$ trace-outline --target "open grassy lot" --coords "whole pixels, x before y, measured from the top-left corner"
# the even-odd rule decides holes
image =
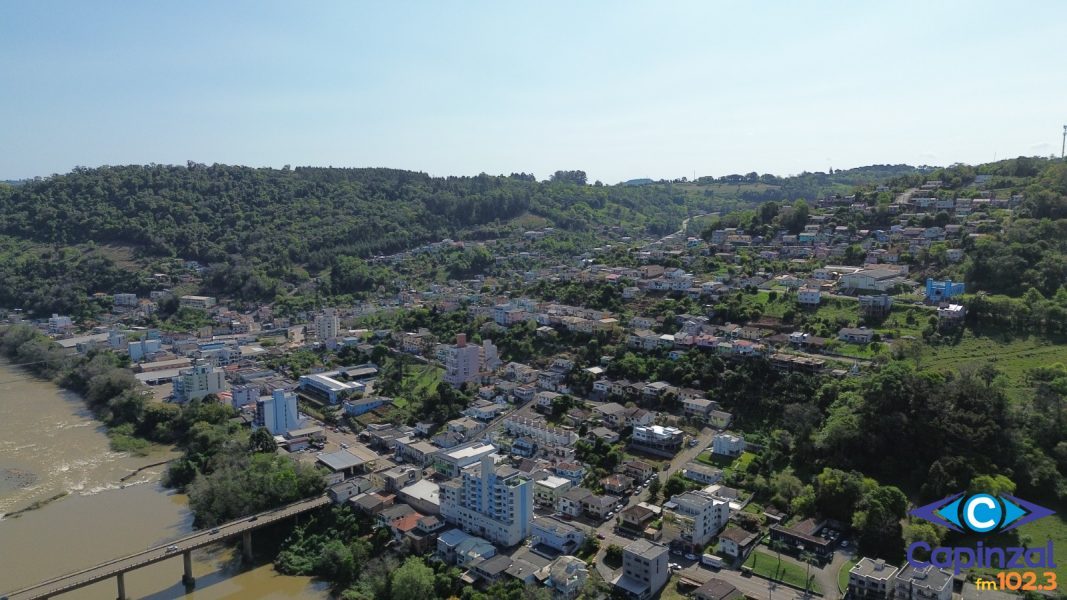
[[[1035,367],[1062,363],[1067,364],[1067,340],[1034,335],[1013,333],[991,328],[965,329],[957,342],[948,342],[926,349],[921,360],[921,366],[941,370],[952,371],[968,364],[992,364],[1009,378],[1011,390],[1016,393],[1027,387],[1025,380],[1026,371]]]
[[[744,452],[736,458],[704,452],[697,456],[697,461],[712,466],[717,467],[726,471],[732,469],[743,469],[755,458],[755,454],[748,452]]]
[[[1067,507],[1044,504],[1058,513],[1022,526],[1018,530],[995,536],[970,539],[960,545],[973,547],[980,539],[985,546],[1007,546],[1044,547],[1050,540],[1055,549],[1062,553],[1067,546],[1067,518],[1063,515]],[[1067,562],[1059,558],[1056,562],[1058,567],[1050,570],[1056,574],[1057,581],[1064,581],[1067,576]],[[970,571],[985,578],[993,578],[998,569],[973,569]],[[1043,573],[1046,569],[1034,569],[1040,578],[1039,583],[1044,581]]]
[[[805,588],[806,572],[805,567],[792,562],[784,555],[780,563],[776,555],[758,549],[752,552],[744,564],[752,569],[754,574],[770,579],[787,583],[801,588]],[[814,592],[821,595],[822,591],[817,582],[812,580],[810,585]]]

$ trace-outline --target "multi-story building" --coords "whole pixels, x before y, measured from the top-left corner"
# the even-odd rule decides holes
[[[481,370],[481,347],[474,345],[468,345],[465,334],[461,333],[456,335],[456,344],[447,349],[444,362],[445,366],[444,380],[455,387],[459,387],[465,383],[473,383],[479,381]]]
[[[698,551],[703,549],[725,526],[730,516],[730,510],[728,501],[702,491],[688,491],[672,497],[663,507],[664,518],[663,519],[665,536],[670,531],[677,541]]]
[[[132,307],[138,305],[138,298],[136,294],[132,293],[116,293],[113,297],[113,304],[116,306]]]
[[[538,516],[533,518],[531,531],[533,536],[537,538],[537,542],[563,554],[574,554],[583,544],[585,540],[585,534],[579,527],[551,517]]]
[[[712,453],[727,456],[738,456],[745,450],[745,443],[744,438],[740,435],[722,433],[715,436],[712,445]]]
[[[569,479],[553,475],[534,481],[534,499],[536,504],[543,506],[547,506],[556,507],[558,501],[561,495],[571,488],[573,484]]]
[[[803,305],[816,306],[820,304],[821,298],[821,290],[817,288],[802,287],[797,293],[797,302]]]
[[[561,556],[551,566],[547,584],[552,590],[553,600],[572,600],[580,594],[588,577],[588,572],[585,561],[573,556]]]
[[[534,419],[518,415],[510,415],[504,419],[504,428],[510,435],[527,437],[543,444],[568,446],[573,444],[577,441],[579,436],[574,431],[552,426],[542,419]]]
[[[928,564],[924,567],[917,568],[907,562],[894,576],[892,597],[896,600],[951,600],[953,595],[952,574],[948,571],[940,569]]]
[[[319,342],[337,338],[339,336],[340,322],[335,309],[331,308],[325,308],[323,313],[316,316],[313,325],[313,329]]]
[[[73,322],[71,317],[67,316],[62,316],[57,314],[53,314],[48,320],[48,330],[50,334],[61,334],[70,332],[73,328]]]
[[[424,440],[416,439],[408,436],[404,436],[394,440],[394,456],[399,460],[409,463],[421,466],[425,466],[429,464],[440,450],[438,447]]]
[[[623,548],[623,572],[613,582],[617,592],[634,600],[644,600],[653,596],[665,585],[670,575],[668,567],[668,548],[661,544],[644,539],[638,539]]]
[[[215,394],[228,390],[228,385],[225,379],[224,370],[219,367],[213,367],[208,364],[201,363],[180,371],[178,377],[173,380],[173,394],[176,401],[181,402],[186,402],[197,399],[201,399],[209,394]]]
[[[561,494],[558,499],[556,507],[558,512],[571,517],[580,517],[583,511],[583,503],[588,497],[595,495],[588,489],[579,487],[577,488],[572,488]]]
[[[271,396],[259,398],[256,403],[256,426],[266,428],[272,435],[281,435],[300,426],[297,408],[297,398],[295,393],[282,390],[274,390]]]
[[[179,297],[179,303],[180,307],[206,310],[215,306],[217,302],[214,297],[189,295]]]
[[[683,442],[684,434],[679,428],[657,425],[633,426],[631,444],[647,449],[655,450],[660,452],[672,454],[679,450]]]
[[[239,409],[244,406],[249,405],[256,404],[260,397],[260,389],[258,385],[250,384],[235,385],[231,390],[231,402],[233,407]]]
[[[849,570],[848,591],[848,597],[854,600],[888,600],[893,589],[893,583],[897,568],[887,564],[883,559],[872,559],[864,557]]]
[[[461,475],[440,485],[441,514],[448,522],[456,525],[468,533],[482,537],[503,546],[515,546],[530,535],[533,516],[533,486],[531,480],[512,467],[506,466],[496,466],[492,456],[484,456],[478,464],[473,464],[463,469]]]
[[[437,472],[446,477],[454,477],[459,475],[462,470],[469,466],[495,454],[497,449],[492,443],[477,441],[446,450],[438,451],[432,458],[432,464]]]

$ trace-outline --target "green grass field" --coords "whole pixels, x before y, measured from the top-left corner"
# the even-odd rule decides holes
[[[1044,505],[1057,511],[1056,514],[1022,526],[1015,532],[999,536],[994,536],[992,540],[987,538],[980,538],[986,546],[998,545],[1009,546],[1044,547],[1051,540],[1055,549],[1062,553],[1067,549],[1067,517],[1063,514],[1067,507]],[[1064,581],[1067,576],[1067,562],[1060,557],[1057,561],[1057,568],[1051,570],[1056,573],[1057,581]],[[973,569],[972,572],[986,578],[992,578],[997,569]],[[967,542],[961,545],[972,546],[979,538]],[[1037,570],[1039,577],[1044,570]]]
[[[954,371],[967,364],[991,364],[1003,373],[1010,380],[1010,388],[1016,391],[1026,388],[1025,376],[1027,371],[1037,366],[1045,366],[1061,363],[1067,364],[1067,340],[1032,335],[1004,332],[997,329],[988,328],[975,330],[966,329],[957,343],[948,342],[925,350],[920,364],[924,367],[948,371]]]
[[[712,454],[708,452],[703,452],[697,456],[697,461],[702,463],[722,469],[725,471],[732,469],[743,469],[755,458],[755,454],[748,452],[743,452],[738,458]]]
[[[783,556],[780,565],[776,555],[759,550],[754,550],[744,564],[752,569],[754,574],[770,579],[787,583],[805,589],[806,568],[790,561],[789,557]],[[813,592],[821,595],[822,591],[817,582],[812,580],[810,585]]]

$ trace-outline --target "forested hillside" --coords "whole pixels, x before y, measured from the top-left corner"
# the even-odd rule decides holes
[[[365,255],[398,250],[418,243],[498,225],[527,211],[550,219],[557,227],[583,229],[608,224],[665,233],[675,228],[686,215],[686,196],[659,186],[636,188],[578,185],[565,179],[543,184],[521,175],[434,178],[422,173],[388,169],[342,169],[328,168],[260,169],[232,166],[191,164],[187,167],[155,165],[77,169],[70,173],[7,188],[0,198],[0,229],[2,233],[49,243],[118,242],[140,246],[149,252],[211,262],[223,261],[229,255],[270,256],[273,261],[325,265],[333,254]]]
[[[94,293],[141,289],[134,273],[121,274],[107,256],[92,255],[90,265],[86,244],[107,244],[130,248],[141,262],[160,257],[173,257],[216,265],[205,281],[205,291],[249,299],[270,299],[280,290],[280,282],[300,283],[316,272],[337,271],[347,283],[373,278],[353,275],[353,259],[402,250],[439,239],[486,239],[518,231],[512,219],[531,213],[566,231],[589,231],[615,225],[634,234],[663,234],[675,230],[689,213],[709,210],[714,201],[665,186],[633,187],[586,185],[581,171],[561,172],[550,182],[539,182],[529,175],[436,178],[422,173],[388,169],[297,168],[267,169],[190,163],[186,166],[126,166],[76,169],[70,173],[26,182],[18,186],[0,185],[0,238],[0,251],[5,259],[0,267],[0,306],[25,307],[37,313],[76,309],[74,299]]]

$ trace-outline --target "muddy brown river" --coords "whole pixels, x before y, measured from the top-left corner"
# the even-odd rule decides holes
[[[92,417],[78,397],[37,378],[0,358],[0,514],[7,515],[0,519],[0,594],[168,541],[191,532],[192,518],[184,496],[162,488],[158,481],[164,467],[150,467],[121,484],[120,479],[141,467],[177,456],[171,449],[158,449],[145,458],[111,451],[104,430]],[[242,568],[232,552],[222,546],[193,553],[197,587],[187,595],[180,583],[182,568],[180,557],[132,572],[126,575],[126,594],[131,598],[259,599],[328,599],[327,587],[308,578],[279,576],[269,564],[250,569]],[[107,580],[56,598],[113,600],[116,595],[115,581]],[[11,516],[16,511],[65,493],[63,497],[36,509]]]

